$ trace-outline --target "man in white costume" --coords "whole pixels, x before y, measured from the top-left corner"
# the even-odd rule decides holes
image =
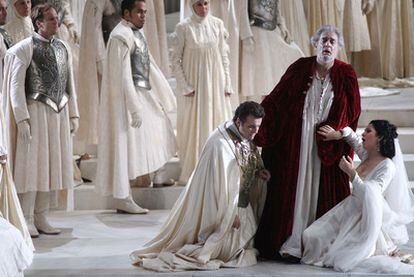
[[[236,110],[233,120],[221,124],[211,135],[206,143],[197,165],[185,189],[177,201],[159,234],[142,249],[133,252],[130,256],[134,264],[157,271],[206,270],[214,270],[220,267],[241,267],[256,264],[257,251],[253,248],[252,239],[255,234],[264,201],[266,187],[265,183],[270,177],[270,173],[265,169],[257,147],[252,141],[257,133],[264,115],[264,110],[257,102],[243,102]]]
[[[31,10],[31,0],[11,0],[10,3],[12,8],[12,12],[7,24],[5,25],[4,29],[8,32],[14,44],[30,36],[34,33],[34,28],[32,22],[30,18]]]
[[[108,40],[110,33],[113,29],[121,20],[121,0],[87,0],[85,4],[82,23],[82,27],[79,56],[79,60],[83,62],[79,64],[79,76],[77,88],[80,112],[81,117],[79,130],[76,137],[75,150],[78,153],[87,152],[90,145],[98,144],[98,112],[103,61],[105,57],[105,44]],[[163,1],[147,1],[148,14],[150,22],[145,23],[143,29],[146,34],[150,34],[148,42],[148,47],[155,61],[160,67],[164,74],[168,74],[169,68],[164,9],[163,8]]]
[[[150,56],[145,38],[142,32],[146,17],[146,7],[145,0],[123,0],[122,5],[122,14],[123,18],[111,33],[104,62],[103,76],[99,114],[99,134],[97,180],[98,188],[103,195],[112,195],[116,200],[116,208],[120,211],[139,214],[148,212],[148,210],[139,207],[132,198],[129,181],[158,170],[176,153],[176,143],[172,125],[165,111],[172,109],[174,102],[174,96],[166,80]],[[153,182],[161,185],[164,181],[159,179],[160,175],[156,173]]]
[[[24,215],[32,237],[38,236],[40,231],[47,234],[57,234],[61,231],[49,225],[46,215],[49,209],[51,192],[73,187],[72,140],[72,135],[78,128],[78,112],[74,87],[70,51],[67,45],[60,40],[52,38],[58,29],[58,19],[57,14],[53,6],[47,4],[35,7],[32,12],[33,24],[36,29],[36,33],[9,49],[5,59],[5,71],[3,91],[3,102],[8,130],[8,141],[9,159]]]

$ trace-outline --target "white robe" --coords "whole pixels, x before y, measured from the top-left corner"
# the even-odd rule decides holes
[[[177,135],[179,146],[179,156],[182,169],[179,182],[186,183],[196,164],[205,142],[212,131],[221,123],[231,118],[231,107],[229,97],[225,97],[225,92],[233,92],[230,76],[228,54],[229,50],[226,40],[228,35],[221,20],[208,14],[205,19],[200,20],[193,15],[177,25],[176,27],[172,58],[173,72],[177,80],[177,100],[178,104],[177,117]],[[195,95],[191,97],[183,96],[195,90]]]
[[[103,61],[105,57],[105,46],[102,29],[102,19],[104,15],[109,15],[115,12],[110,0],[88,0],[85,4],[83,16],[79,55],[79,60],[82,61],[79,65],[78,72],[79,72],[77,86],[78,99],[80,116],[79,129],[75,137],[75,151],[80,153],[85,151],[88,144],[97,144],[98,140],[98,121],[100,78]]]
[[[308,25],[306,19],[302,0],[280,0],[281,12],[282,15],[285,20],[286,26],[293,40],[300,48],[306,57],[311,56],[312,51],[311,47],[310,38],[308,30]]]
[[[284,40],[279,27],[271,31],[255,26],[251,26],[251,30],[254,40],[254,46],[243,45],[241,56],[241,84],[240,93],[243,99],[254,100],[260,102],[262,97],[270,93],[279,81],[288,67],[295,61],[304,56],[299,46],[292,42],[289,44]],[[276,7],[279,9],[277,13],[280,17],[278,21],[283,22],[284,20],[280,11],[280,4]]]
[[[285,241],[280,250],[281,255],[288,254],[300,258],[302,255],[302,232],[316,219],[321,166],[321,162],[317,152],[317,146],[315,136],[315,130],[318,125],[327,119],[334,97],[332,89],[332,84],[328,75],[322,85],[319,79],[314,76],[313,82],[307,93],[303,110],[302,134],[301,138],[299,170],[296,192],[293,226],[291,236]]]
[[[3,78],[4,72],[3,74],[4,66],[4,59],[6,54],[7,48],[6,44],[5,44],[3,36],[0,33],[0,94],[1,92],[1,86],[3,83]]]
[[[331,267],[339,271],[349,271],[355,269],[359,271],[389,272],[404,267],[400,261],[387,256],[396,249],[398,245],[404,244],[409,240],[406,228],[387,201],[387,189],[391,182],[396,171],[395,165],[391,159],[386,158],[382,161],[364,177],[356,175],[352,183],[353,189],[352,194],[345,199],[311,225],[303,234],[304,252],[302,263]],[[351,130],[347,128],[350,135],[345,138],[363,162],[367,157],[366,152],[362,146],[362,139]],[[373,256],[378,256],[370,262],[368,258]],[[414,269],[411,265],[411,274],[414,273]]]
[[[0,164],[0,174],[1,178],[0,185],[0,217],[2,217],[8,221],[21,232],[21,234],[26,242],[28,247],[34,251],[34,248],[27,226],[22,210],[17,193],[16,189],[10,169],[8,162],[3,164]],[[0,155],[7,155],[6,144],[6,139],[7,139],[5,126],[6,126],[3,113],[3,109],[1,106],[0,111]],[[3,57],[0,61],[3,62]]]
[[[174,95],[166,80],[151,58],[150,73],[150,82],[153,90],[146,90],[134,86],[131,70],[131,55],[137,45],[131,28],[126,21],[122,20],[111,33],[106,56],[104,63],[104,67],[99,114],[99,135],[100,141],[98,145],[97,188],[103,195],[112,195],[116,198],[122,199],[128,197],[130,193],[129,180],[155,171],[162,167],[176,152],[176,145],[174,133],[171,123],[166,113],[176,108]],[[142,125],[138,128],[130,127],[130,114],[135,112],[139,113],[142,119]]]
[[[168,77],[170,73],[170,67],[168,53],[166,22],[165,16],[164,1],[154,0],[146,0],[146,9],[147,7],[146,21],[143,28],[146,35],[148,46],[152,56],[159,67],[165,76]]]
[[[20,232],[12,225],[0,216],[0,276],[20,276],[24,270],[30,266],[32,262],[33,258],[33,252],[28,246],[22,236]]]
[[[147,269],[159,271],[206,270],[213,270],[222,267],[235,267],[250,266],[257,263],[256,258],[257,252],[252,245],[252,240],[255,233],[264,202],[266,188],[263,181],[252,185],[250,193],[251,197],[249,205],[245,208],[238,207],[239,188],[241,171],[235,156],[235,146],[233,141],[226,132],[226,127],[230,126],[231,122],[226,122],[218,127],[211,135],[206,143],[197,166],[192,175],[188,184],[175,204],[168,218],[161,229],[160,233],[152,240],[146,244],[144,248],[133,252],[130,256],[134,264],[139,264]],[[238,230],[231,227],[237,214],[240,219],[241,225]]]
[[[69,68],[67,84],[67,94],[71,96],[65,107],[58,113],[54,112],[50,107],[38,101],[27,100],[25,90],[25,78],[27,69],[32,61],[33,49],[32,37],[29,37],[8,50],[5,60],[5,72],[2,97],[8,133],[7,148],[9,153],[8,158],[12,170],[18,194],[33,191],[53,191],[73,187],[72,137],[70,131],[70,119],[79,117],[76,99],[76,93],[74,89],[70,48],[65,45],[69,55]],[[32,138],[28,145],[22,141],[17,132],[16,124],[24,120],[29,120]],[[35,34],[39,39],[43,39],[40,35]]]
[[[233,108],[237,107],[239,103],[240,79],[241,72],[240,67],[240,58],[242,41],[249,38],[253,38],[253,35],[251,31],[248,13],[248,0],[210,0],[210,10],[213,15],[223,20],[224,25],[229,34],[228,40],[229,50],[230,72],[232,87],[235,93],[231,95],[231,101]],[[186,17],[191,16],[191,9],[184,9],[182,12],[182,16]],[[181,5],[186,5],[187,8],[190,5],[188,0],[187,0]]]

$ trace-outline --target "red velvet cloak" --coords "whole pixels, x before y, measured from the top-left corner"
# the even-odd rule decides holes
[[[307,92],[311,84],[316,67],[316,57],[309,57],[299,59],[289,67],[275,88],[261,103],[265,110],[266,114],[255,140],[258,146],[263,146],[262,154],[265,166],[270,171],[272,176],[268,184],[266,201],[263,213],[255,239],[255,246],[263,257],[271,259],[279,258],[279,249],[292,232],[296,190],[299,166],[303,108]],[[340,158],[344,155],[353,155],[352,150],[343,140],[326,142],[322,141],[320,137],[316,136],[318,150],[318,154],[321,160],[321,169],[317,213],[318,218],[350,194],[349,183],[349,178],[338,166]],[[334,98],[327,120],[319,126],[328,124],[336,130],[349,126],[355,130],[361,110],[359,90],[356,75],[351,65],[335,59],[330,75],[333,88]]]

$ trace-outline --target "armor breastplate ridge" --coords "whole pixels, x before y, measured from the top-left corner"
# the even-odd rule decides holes
[[[68,53],[66,48],[60,40],[54,39],[50,41],[43,41],[33,35],[33,55],[32,60],[27,70],[25,84],[27,100],[29,99],[41,102],[47,105],[58,113],[63,109],[69,100],[69,96],[66,92],[69,72],[68,59]]]
[[[143,88],[151,91],[151,87],[149,79],[150,65],[150,58],[147,43],[144,37],[138,29],[133,31],[135,38],[135,48],[132,52],[131,57],[131,66],[132,76],[135,87]]]

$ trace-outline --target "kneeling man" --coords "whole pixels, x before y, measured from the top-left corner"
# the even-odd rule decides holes
[[[158,271],[203,270],[213,270],[223,266],[230,267],[236,267],[249,266],[255,264],[257,251],[252,247],[252,239],[256,231],[258,219],[261,213],[265,197],[265,183],[270,177],[269,172],[265,169],[259,152],[253,140],[260,126],[264,113],[263,107],[254,102],[244,102],[236,110],[233,120],[222,124],[211,134],[204,147],[202,154],[185,190],[178,199],[160,233],[141,250],[134,251],[131,255],[134,264],[139,265],[147,269]]]

